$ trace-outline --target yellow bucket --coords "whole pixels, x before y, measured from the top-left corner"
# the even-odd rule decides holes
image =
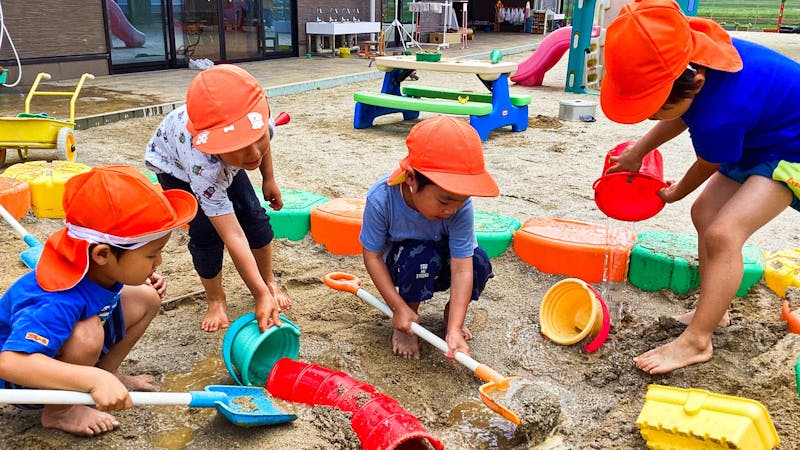
[[[790,287],[800,287],[800,248],[795,248],[774,252],[764,252],[764,279],[766,286],[772,290],[780,297],[785,297],[787,288]]]
[[[589,338],[597,337],[596,341],[583,348],[588,351],[594,351],[604,342],[608,333],[609,321],[607,310],[598,292],[582,280],[575,278],[567,278],[556,283],[545,294],[540,305],[539,318],[541,333],[547,338],[556,343],[564,345],[572,345]]]
[[[636,424],[650,449],[717,449],[764,450],[771,449],[780,444],[780,439],[765,407],[755,400],[713,393],[699,389],[685,389],[656,385],[649,385],[644,405],[637,419]]]
[[[31,196],[31,207],[34,215],[40,218],[64,218],[65,214],[62,204],[65,184],[69,178],[75,175],[89,171],[91,167],[84,164],[65,161],[32,161],[23,163],[17,163],[7,168],[3,176],[27,182],[30,188]]]

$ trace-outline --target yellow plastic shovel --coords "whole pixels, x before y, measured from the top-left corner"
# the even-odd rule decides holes
[[[520,419],[516,414],[500,404],[495,400],[505,398],[507,392],[515,381],[522,380],[521,377],[505,377],[490,367],[479,363],[468,355],[460,352],[455,352],[455,359],[470,370],[478,377],[487,382],[479,387],[479,393],[482,400],[489,408],[515,424],[520,425]],[[354,275],[341,272],[333,272],[324,276],[324,281],[327,286],[340,291],[350,292],[378,309],[391,319],[393,315],[391,309],[384,303],[365,290],[361,288],[361,280]],[[445,353],[448,353],[448,346],[445,341],[417,323],[412,323],[412,331],[418,336]]]

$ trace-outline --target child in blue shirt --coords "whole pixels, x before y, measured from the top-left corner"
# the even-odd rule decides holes
[[[711,20],[685,17],[674,0],[639,0],[626,6],[608,28],[605,49],[605,75],[601,89],[601,104],[606,115],[612,120],[623,123],[636,123],[648,118],[659,121],[649,132],[617,158],[608,172],[637,171],[645,154],[688,129],[697,159],[681,179],[660,191],[659,195],[667,204],[680,200],[707,181],[706,185],[692,207],[692,219],[697,231],[700,274],[700,291],[696,309],[680,317],[688,326],[677,339],[634,358],[636,365],[647,373],[658,374],[710,360],[713,353],[711,336],[717,326],[729,324],[728,309],[743,276],[742,247],[749,237],[788,207],[800,209],[800,79],[800,64],[776,52],[753,43],[731,38],[720,26]]]
[[[195,199],[183,191],[160,191],[137,170],[124,166],[97,167],[72,178],[65,184],[64,205],[66,214],[65,227],[48,238],[36,268],[16,281],[0,299],[0,388],[11,389],[21,387],[89,392],[96,403],[96,408],[83,405],[45,405],[42,411],[41,422],[45,428],[53,428],[84,436],[97,435],[118,427],[117,418],[103,411],[126,409],[132,407],[128,389],[154,390],[152,376],[131,377],[118,374],[118,368],[158,312],[164,291],[163,280],[153,272],[161,262],[161,252],[173,230],[189,222],[198,208]]]
[[[446,116],[437,116],[420,122],[412,128],[406,140],[408,155],[400,163],[400,167],[376,182],[368,191],[360,237],[366,269],[380,293],[393,312],[392,352],[405,358],[419,358],[419,341],[411,330],[411,323],[419,321],[418,312],[421,302],[432,298],[434,292],[450,289],[450,299],[444,311],[449,358],[453,358],[456,351],[470,354],[466,341],[473,336],[464,323],[470,299],[477,300],[493,273],[488,255],[477,244],[474,232],[472,196],[493,197],[499,194],[497,185],[485,169],[480,137],[468,123]]]

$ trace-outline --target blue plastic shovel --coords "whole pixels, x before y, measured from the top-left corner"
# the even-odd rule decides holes
[[[246,427],[279,424],[295,420],[298,416],[286,413],[276,408],[265,394],[265,388],[219,385],[205,386],[205,391],[175,392],[129,392],[134,405],[182,405],[199,408],[214,408],[235,425]],[[93,405],[96,404],[89,393],[64,390],[22,389],[0,389],[0,403],[9,404],[74,404]]]
[[[34,236],[27,232],[11,214],[0,204],[0,214],[5,220],[23,239],[29,247],[21,252],[19,256],[22,261],[28,268],[33,269],[35,268],[43,249],[43,244]]]

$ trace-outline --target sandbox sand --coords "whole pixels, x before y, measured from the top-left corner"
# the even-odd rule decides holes
[[[668,317],[693,307],[698,292],[678,296],[670,291],[644,292],[624,282],[606,294],[625,308],[606,343],[597,353],[586,354],[577,346],[558,346],[541,338],[538,325],[538,305],[547,289],[564,276],[540,273],[509,251],[493,260],[495,274],[481,299],[470,306],[467,322],[477,337],[471,342],[472,356],[507,376],[520,375],[558,398],[561,412],[552,434],[538,448],[646,448],[635,424],[649,384],[699,388],[759,400],[768,410],[786,449],[800,447],[797,419],[800,413],[794,378],[794,363],[800,350],[800,337],[788,333],[779,318],[781,300],[761,283],[731,305],[732,325],[714,334],[715,357],[708,363],[656,377],[637,370],[631,358],[677,336],[684,327]],[[481,381],[463,367],[449,363],[438,350],[423,344],[421,360],[403,360],[390,354],[390,321],[356,297],[329,289],[320,280],[328,271],[349,271],[365,280],[365,289],[375,293],[359,256],[333,256],[308,236],[300,241],[277,240],[274,266],[281,284],[295,303],[286,315],[302,328],[300,359],[349,373],[395,398],[449,448],[532,448],[510,424],[484,408],[477,394]],[[627,126],[611,123],[598,109],[595,123],[562,122],[557,119],[560,99],[598,99],[563,92],[566,58],[545,76],[542,88],[511,87],[512,92],[532,94],[529,128],[524,132],[495,131],[485,145],[486,163],[501,188],[500,198],[475,200],[476,208],[512,216],[522,221],[530,217],[552,217],[598,223],[608,221],[593,202],[592,182],[600,175],[605,153],[618,143],[642,136],[652,123]],[[273,111],[289,111],[293,121],[280,128],[272,146],[279,185],[335,197],[363,197],[368,187],[405,155],[404,139],[412,123],[382,117],[372,129],[354,130],[352,91],[380,89],[379,80],[270,99]],[[235,427],[211,410],[176,407],[139,407],[117,414],[123,424],[117,431],[89,440],[40,428],[37,413],[4,406],[0,408],[0,448],[220,449],[311,449],[350,448],[352,441],[346,417],[298,407],[299,420],[287,425],[248,429]],[[160,272],[168,278],[168,298],[184,297],[158,316],[123,366],[125,372],[154,374],[165,391],[201,390],[205,385],[233,383],[219,356],[223,332],[208,334],[198,329],[205,306],[186,246],[187,234],[179,229],[168,244]],[[80,161],[91,165],[126,163],[142,169],[143,148],[161,118],[144,118],[76,132]],[[751,238],[748,243],[768,252],[800,246],[797,211],[787,211]],[[668,206],[654,218],[635,224],[611,223],[631,228],[637,234],[647,230],[692,232],[689,210],[694,196]],[[686,133],[662,147],[666,179],[680,177],[694,158]],[[26,270],[16,257],[26,245],[6,226],[0,251],[5,262],[0,287],[4,289]],[[228,259],[224,270],[231,320],[252,310],[251,298]],[[751,33],[738,36],[761,42],[800,60],[800,36]],[[420,72],[421,83],[481,91],[483,85],[472,77]],[[441,312],[447,295],[440,294],[421,308],[421,325],[442,334]],[[42,238],[61,226],[58,220],[38,219],[30,215],[21,222],[32,233]],[[508,57],[520,62],[527,54]]]

